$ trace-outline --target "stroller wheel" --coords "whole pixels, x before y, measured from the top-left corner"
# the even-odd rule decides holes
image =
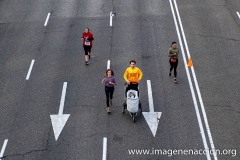
[[[136,121],[136,113],[133,113],[132,117],[133,119],[134,124]]]
[[[123,108],[122,113],[125,114],[126,105],[125,101],[123,104]]]

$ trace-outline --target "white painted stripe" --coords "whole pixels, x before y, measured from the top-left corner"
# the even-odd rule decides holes
[[[28,71],[28,73],[26,77],[26,80],[29,80],[32,69],[35,61],[34,58],[31,62],[30,67]]]
[[[8,142],[8,138],[7,140],[6,138],[3,144],[3,146],[0,153],[0,160],[3,160],[1,159],[3,156]]]
[[[107,63],[107,69],[110,69],[110,60],[108,60]]]
[[[239,12],[236,12],[239,18],[240,20],[240,16]]]
[[[151,81],[149,80],[147,80],[148,95],[149,103],[149,112],[154,112],[153,98],[152,95]]]
[[[208,121],[205,109],[202,98],[199,87],[195,72],[194,68],[192,65],[191,69],[194,81],[198,96],[199,99],[202,112],[204,121],[208,136],[211,147],[212,152],[213,150],[214,159],[216,160],[218,159],[216,153],[215,147],[213,141],[210,129],[208,122]],[[191,57],[188,46],[186,39],[185,33],[182,25],[181,18],[179,13],[177,4],[176,0],[174,0],[174,2],[178,18],[178,19],[180,26],[182,34],[186,49],[188,57],[189,58]]]
[[[176,29],[180,45],[181,49],[181,51],[183,58],[185,68],[191,92],[194,104],[195,110],[197,117],[198,122],[200,130],[200,132],[202,139],[205,150],[208,151],[208,146],[205,134],[203,127],[202,121],[200,116],[200,112],[199,111],[197,102],[195,93],[193,87],[192,81],[190,75],[187,65],[187,63],[184,50],[179,30],[177,23],[177,22],[174,9],[173,10],[173,5],[171,0],[169,0],[173,16]],[[211,160],[211,158],[209,152],[206,152],[207,160]]]
[[[107,139],[105,136],[103,139],[103,153],[102,160],[106,160],[107,158]]]
[[[64,106],[66,93],[67,86],[67,82],[64,82],[63,87],[61,98],[59,110],[59,113],[57,114],[62,115],[63,113]]]
[[[48,13],[44,26],[47,26],[48,21],[51,13]]]
[[[112,19],[113,15],[112,17],[112,12],[110,12],[110,25],[112,28]]]

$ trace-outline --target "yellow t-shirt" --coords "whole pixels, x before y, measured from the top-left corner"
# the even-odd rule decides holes
[[[129,68],[127,68],[124,74],[124,76],[123,76],[126,82],[129,81],[133,83],[137,83],[139,79],[140,80],[141,80],[143,75],[142,71],[138,68],[136,67],[133,68],[133,70],[130,66]]]

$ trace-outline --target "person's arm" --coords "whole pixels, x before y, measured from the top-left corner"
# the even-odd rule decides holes
[[[126,70],[123,77],[126,82],[129,83],[127,76],[128,76],[128,70],[126,68]]]
[[[82,37],[81,37],[83,45],[84,43],[84,33],[82,33]]]
[[[88,39],[89,41],[93,41],[94,39],[94,38],[93,34],[90,34],[90,37]]]
[[[176,52],[176,56],[178,59],[179,52],[179,48],[177,54]]]
[[[102,83],[106,82],[105,81],[105,76],[102,80]]]
[[[171,58],[171,47],[168,51],[168,57]]]
[[[111,83],[112,85],[116,85],[116,82],[114,77]]]
[[[142,71],[139,69],[138,72],[139,75],[138,80],[139,81],[142,79],[143,75]]]

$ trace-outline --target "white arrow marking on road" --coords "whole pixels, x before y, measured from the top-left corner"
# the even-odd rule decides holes
[[[2,158],[7,145],[8,141],[8,139],[5,139],[3,146],[1,150],[0,155],[0,160],[3,160],[1,158]]]
[[[110,60],[108,60],[107,63],[107,69],[110,69]]]
[[[150,80],[147,80],[148,93],[149,103],[149,112],[142,112],[152,133],[154,137],[155,137],[157,130],[159,122],[162,112],[154,112],[154,108],[152,95],[151,82]]]
[[[58,138],[61,133],[61,132],[65,125],[70,115],[71,114],[63,114],[64,105],[66,92],[67,86],[67,82],[64,82],[63,87],[61,99],[60,104],[58,115],[50,115],[50,116],[52,123],[54,133],[55,137],[56,142]]]

